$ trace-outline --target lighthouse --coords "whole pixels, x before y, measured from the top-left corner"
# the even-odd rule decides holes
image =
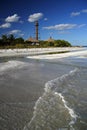
[[[37,20],[35,23],[35,33],[36,37],[35,35],[35,39],[38,43],[38,28],[39,24]]]
[[[34,23],[35,27],[35,37],[34,38],[30,36],[31,37],[27,40],[34,44],[39,45],[39,35],[38,37],[39,33],[39,28],[38,30],[39,25],[38,21],[35,21],[35,25]]]

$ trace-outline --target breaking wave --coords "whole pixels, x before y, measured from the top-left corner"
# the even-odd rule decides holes
[[[11,69],[18,68],[16,67],[20,68],[26,65],[24,62],[18,61],[9,61],[5,63],[0,63],[0,72],[1,72]]]
[[[68,86],[73,82],[75,81],[75,77],[78,73],[79,69],[75,69],[71,71],[70,70],[69,74],[66,74],[53,80],[49,81],[45,84],[45,88],[44,89],[45,91],[43,95],[37,101],[35,105],[34,110],[33,116],[30,122],[25,126],[23,130],[60,130],[61,127],[61,130],[64,130],[64,127],[67,130],[74,130],[74,126],[73,125],[75,124],[77,117],[76,113],[74,111],[70,106],[70,105],[66,100],[64,95],[68,90],[67,86]]]

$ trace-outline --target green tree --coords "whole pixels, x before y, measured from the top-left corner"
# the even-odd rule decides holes
[[[54,42],[47,42],[47,46],[54,46]]]
[[[1,38],[0,41],[0,46],[3,46],[3,43]]]
[[[9,40],[7,35],[2,35],[1,39],[2,45],[3,46],[7,46],[9,44]]]
[[[8,39],[7,35],[2,35],[1,39],[2,39],[3,42],[7,42],[8,40]]]
[[[43,41],[43,40],[39,42],[40,47],[47,47],[47,41]]]
[[[24,39],[21,37],[17,38],[16,37],[15,41],[18,45],[19,42],[19,44],[23,44],[24,43]]]
[[[13,34],[11,34],[8,36],[9,42],[10,45],[15,45],[15,38]]]
[[[72,45],[67,41],[63,40],[55,40],[54,45],[56,47],[68,47]]]

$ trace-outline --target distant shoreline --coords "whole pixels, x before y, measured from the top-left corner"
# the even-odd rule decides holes
[[[81,50],[84,48],[82,47],[57,47],[53,48],[32,48],[18,49],[0,49],[0,57],[10,57],[19,56],[20,57],[25,56],[29,56],[42,55],[46,55],[50,54],[48,55],[54,54],[67,53],[68,52]]]

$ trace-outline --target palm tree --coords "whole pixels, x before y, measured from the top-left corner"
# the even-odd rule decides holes
[[[8,43],[8,39],[7,35],[2,35],[2,38],[1,36],[2,41],[6,43],[7,41]]]
[[[1,39],[3,47],[4,46],[5,46],[9,44],[9,41],[7,35],[2,35]]]
[[[15,43],[15,38],[13,34],[10,34],[8,37],[10,45],[14,45]]]

